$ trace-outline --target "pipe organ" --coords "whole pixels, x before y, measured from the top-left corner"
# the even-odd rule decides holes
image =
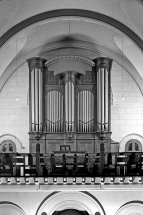
[[[53,90],[53,91],[48,92],[46,96],[46,132],[63,132],[63,94],[61,92]]]
[[[71,60],[76,66],[76,62],[80,61],[80,65],[84,68],[85,64],[88,64],[89,71],[85,71],[81,74],[81,69],[76,71],[69,71],[68,64],[68,58],[58,58],[45,64],[45,60],[39,57],[35,57],[27,60],[29,68],[29,87],[30,121],[30,129],[31,135],[39,132],[43,133],[42,152],[51,152],[54,150],[59,150],[61,144],[70,144],[73,150],[92,152],[100,151],[100,144],[98,147],[98,143],[101,139],[99,134],[107,134],[105,139],[108,139],[108,143],[110,141],[111,129],[110,117],[111,117],[110,111],[111,107],[110,88],[110,74],[112,63],[112,59],[103,57],[98,58],[92,61],[76,57],[69,58],[71,67]],[[60,67],[60,73],[58,73],[58,67],[54,64],[58,63],[58,66],[63,65],[59,63],[60,60],[65,62],[64,63],[63,73]],[[30,151],[34,153],[34,143],[31,143],[31,147]],[[51,63],[56,66],[51,67]],[[52,71],[56,68],[56,72]]]
[[[65,128],[66,132],[74,132],[75,115],[75,83],[76,73],[74,72],[67,72],[64,74],[65,90]]]
[[[43,73],[44,59],[38,58],[39,57],[36,57],[32,58],[27,60],[27,61],[29,68],[29,96],[30,102],[29,100],[30,108],[30,131],[33,132],[42,132],[43,130]]]
[[[84,91],[79,92],[77,96],[77,110],[78,108],[77,115],[77,131],[80,132],[93,132],[94,130],[94,97],[93,93],[87,90],[82,90]]]
[[[110,124],[110,117],[111,101],[110,88],[111,90],[110,81],[110,72],[112,64],[112,59],[103,57],[102,57],[95,59],[95,65],[97,73],[97,131],[100,132],[106,132],[111,131]]]

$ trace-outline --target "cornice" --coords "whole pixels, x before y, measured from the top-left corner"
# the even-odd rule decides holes
[[[0,180],[0,191],[3,190],[11,190],[15,189],[20,191],[21,190],[29,191],[48,190],[58,190],[56,191],[65,190],[80,190],[78,191],[91,190],[143,190],[143,177],[19,177],[1,177]]]

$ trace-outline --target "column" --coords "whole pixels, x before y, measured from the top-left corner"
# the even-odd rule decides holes
[[[76,73],[74,72],[67,72],[65,73],[64,74],[65,91],[65,131],[68,132],[73,132],[75,128],[74,129],[75,125],[75,87],[76,77]]]
[[[30,128],[30,132],[42,132],[43,130],[43,69],[45,61],[45,60],[39,57],[34,57],[27,60],[27,61],[29,68],[29,104]]]
[[[95,127],[97,128],[97,132],[101,132],[102,133],[107,132],[111,132],[111,78],[110,74],[113,60],[109,58],[104,57],[100,57],[94,60],[95,64],[96,75],[97,79],[97,90],[96,88],[97,96],[97,105],[96,103],[97,111],[96,115],[97,117],[97,122],[96,120],[97,125]]]

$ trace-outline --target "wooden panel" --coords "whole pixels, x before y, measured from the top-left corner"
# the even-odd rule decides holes
[[[30,140],[30,153],[35,153],[36,151],[36,145],[37,141],[35,140]],[[40,142],[40,153],[45,153],[45,142],[44,144],[45,140],[41,141],[38,141],[39,144]]]
[[[74,141],[66,141],[66,145],[70,145],[70,151],[75,151],[76,149],[74,147]]]
[[[92,141],[87,141],[89,140],[85,141],[87,140],[82,141],[84,140],[79,140],[78,143],[77,150],[80,151],[87,151],[89,153],[93,153],[94,147],[93,148],[94,144],[93,146],[94,142]]]
[[[62,141],[54,140],[56,141],[50,141],[52,140],[48,141],[47,139],[46,144],[46,153],[52,153],[54,151],[60,151],[60,146],[62,143]]]

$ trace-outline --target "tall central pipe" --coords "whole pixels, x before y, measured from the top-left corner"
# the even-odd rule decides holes
[[[65,128],[66,132],[72,132],[74,131],[75,121],[75,107],[74,109],[75,105],[75,89],[76,73],[74,72],[68,72],[64,73],[65,92]]]

